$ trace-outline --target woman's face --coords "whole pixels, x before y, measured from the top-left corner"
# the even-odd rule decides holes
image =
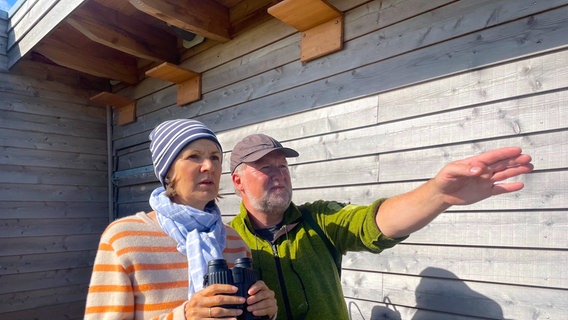
[[[176,193],[172,201],[179,204],[189,205],[202,211],[207,203],[215,199],[218,194],[221,171],[222,154],[215,143],[207,139],[199,139],[187,145],[180,153],[170,168],[167,175]]]

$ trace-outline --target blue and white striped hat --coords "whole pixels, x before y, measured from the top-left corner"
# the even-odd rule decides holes
[[[149,137],[151,141],[150,146],[150,150],[152,154],[152,159],[154,166],[154,172],[161,183],[165,188],[165,179],[168,171],[171,165],[181,151],[190,143],[199,139],[208,139],[216,143],[222,153],[222,148],[215,134],[207,127],[202,123],[198,121],[189,119],[178,119],[166,121],[160,124],[150,133]]]

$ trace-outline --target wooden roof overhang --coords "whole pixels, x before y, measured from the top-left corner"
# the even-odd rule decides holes
[[[34,11],[46,10],[45,16],[34,21],[35,25],[22,36],[13,30],[8,35],[8,69],[23,57],[62,66],[102,79],[114,84],[135,85],[148,76],[176,83],[178,87],[178,104],[182,105],[200,99],[200,74],[179,66],[192,56],[217,44],[227,42],[246,29],[255,27],[268,20],[276,18],[303,33],[301,61],[307,61],[340,49],[342,45],[342,13],[324,0],[112,0],[59,0],[39,1],[27,0],[35,4]],[[110,94],[94,96],[95,102],[125,105],[124,99]]]

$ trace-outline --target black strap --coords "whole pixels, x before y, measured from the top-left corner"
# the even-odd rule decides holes
[[[303,218],[310,227],[316,232],[326,245],[330,254],[333,258],[338,272],[339,277],[341,277],[341,260],[342,262],[341,256],[335,247],[331,242],[327,236],[323,231],[320,226],[316,223],[311,214],[306,211],[304,207],[298,207],[302,214]]]

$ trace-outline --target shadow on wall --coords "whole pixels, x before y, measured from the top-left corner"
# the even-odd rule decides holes
[[[416,308],[417,310],[411,318],[413,320],[425,320],[454,319],[460,316],[466,317],[471,316],[478,318],[489,319],[503,319],[503,312],[498,303],[479,293],[471,289],[463,282],[459,280],[456,275],[444,269],[430,267],[423,270],[420,274],[422,279],[416,289]],[[401,320],[405,319],[387,297],[384,302],[386,306],[376,306],[372,308],[371,320],[380,320],[384,319],[393,320]]]

